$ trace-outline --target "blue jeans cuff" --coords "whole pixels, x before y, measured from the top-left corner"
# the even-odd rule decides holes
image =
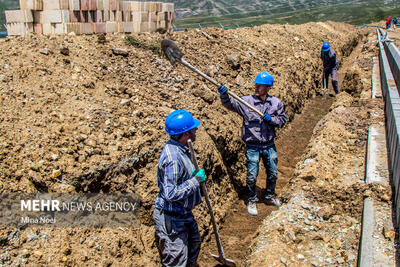
[[[260,200],[255,196],[256,197],[250,197],[249,196],[248,201],[257,202]]]

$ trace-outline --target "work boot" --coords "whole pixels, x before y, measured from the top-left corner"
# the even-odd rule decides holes
[[[255,216],[257,216],[258,215],[257,206],[255,201],[249,201],[247,205],[247,209],[249,214]]]
[[[271,205],[275,206],[279,208],[280,206],[280,202],[276,197],[272,196],[266,196],[265,198],[265,202],[267,205]]]

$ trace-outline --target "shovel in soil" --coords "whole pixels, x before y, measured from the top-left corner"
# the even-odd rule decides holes
[[[177,62],[181,63],[182,64],[190,69],[210,82],[217,86],[220,84],[218,83],[210,77],[200,71],[187,62],[183,59],[182,58],[183,54],[176,44],[171,40],[167,39],[163,39],[161,43],[161,48],[164,53],[171,63],[173,65]],[[238,96],[232,92],[228,90],[227,89],[227,93],[232,97],[255,112],[263,118],[264,114],[248,103],[244,101]]]
[[[209,211],[211,217],[215,235],[216,241],[218,248],[219,255],[210,254],[215,258],[215,259],[223,265],[226,266],[236,266],[236,265],[233,260],[225,258],[224,253],[220,239],[218,230],[214,214],[208,194],[208,192],[205,183],[201,183],[201,187],[202,193],[205,198]],[[195,153],[191,140],[189,138],[188,143],[192,160],[196,170],[196,171],[200,170],[198,165]]]
[[[323,87],[321,92],[319,92],[320,95],[324,97],[326,97],[327,93],[326,82],[325,76],[325,72],[323,70],[322,75],[322,85]]]

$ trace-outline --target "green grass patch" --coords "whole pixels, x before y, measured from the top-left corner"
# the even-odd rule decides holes
[[[292,10],[276,8],[268,10],[264,10],[232,15],[224,15],[219,17],[213,16],[200,15],[183,18],[175,21],[174,24],[177,28],[190,28],[199,27],[199,23],[203,27],[221,27],[222,24],[225,27],[244,27],[265,24],[302,24],[310,22],[323,21],[332,20],[330,21],[344,22],[355,25],[360,25],[378,21],[384,20],[390,15],[393,17],[400,17],[400,8],[391,7],[391,8],[383,6],[381,1],[373,1],[360,3],[342,4],[329,7],[319,6],[308,8]]]
[[[163,56],[163,51],[162,53],[161,45],[157,43],[155,44],[147,44],[144,42],[138,39],[133,36],[125,36],[125,38],[124,39],[126,44],[139,48],[149,50],[156,54],[160,56]]]
[[[3,25],[4,24],[6,23],[4,10],[8,10],[19,9],[19,1],[17,0],[0,0],[0,31],[4,31],[6,30]]]

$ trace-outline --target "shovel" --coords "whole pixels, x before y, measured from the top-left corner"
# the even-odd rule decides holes
[[[203,183],[205,182],[201,183],[201,187],[202,193],[206,200],[206,201],[211,217],[215,235],[216,241],[218,248],[219,255],[210,254],[215,258],[215,259],[223,265],[226,266],[236,266],[236,265],[233,260],[225,258],[224,253],[220,239],[218,230],[214,214],[208,194],[208,192],[205,183]],[[192,143],[192,142],[189,138],[188,143],[189,147],[192,161],[195,167],[196,173],[199,169],[194,149]]]
[[[327,95],[327,87],[326,82],[325,73],[323,70],[322,75],[323,73],[322,78],[322,83],[323,87],[321,93],[320,91],[321,96],[326,97]]]
[[[168,58],[172,65],[174,65],[176,61],[182,64],[190,69],[210,82],[217,86],[220,84],[218,83],[210,77],[200,71],[187,62],[183,59],[182,58],[183,54],[178,47],[172,40],[168,39],[164,39],[161,43],[161,48],[166,56]],[[264,114],[248,103],[243,100],[238,96],[232,92],[228,90],[227,89],[227,93],[232,97],[255,112],[262,117],[264,117]]]

